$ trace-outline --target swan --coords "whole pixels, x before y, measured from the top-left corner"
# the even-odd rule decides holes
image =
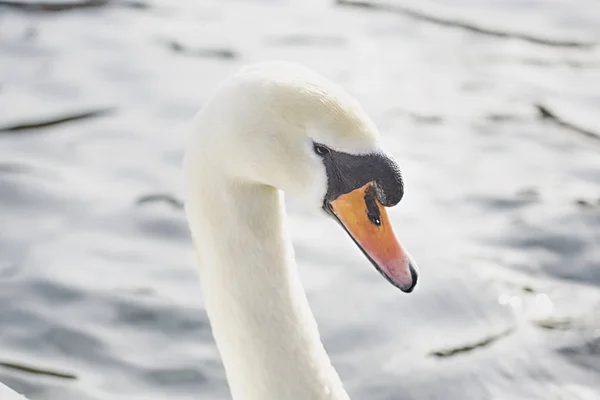
[[[222,83],[194,118],[187,140],[183,164],[185,179],[185,211],[196,253],[201,288],[214,338],[223,363],[232,398],[238,400],[344,400],[349,398],[324,348],[295,264],[292,245],[285,221],[284,192],[307,206],[333,219],[345,230],[379,272],[392,284],[404,292],[412,292],[417,282],[417,266],[395,237],[385,207],[395,206],[404,195],[403,181],[398,165],[382,147],[377,128],[355,99],[337,85],[304,66],[282,61],[271,61],[246,66]]]
[[[413,291],[418,275],[416,264],[395,238],[385,207],[395,206],[404,195],[403,181],[397,163],[382,148],[377,128],[358,103],[340,87],[315,72],[295,63],[272,61],[245,66],[222,83],[195,117],[188,133],[183,164],[185,179],[185,211],[196,254],[201,287],[214,338],[224,366],[232,398],[238,400],[349,400],[348,395],[324,348],[295,264],[292,245],[285,223],[283,191],[335,221],[345,230],[371,263],[390,283],[406,293]],[[25,399],[0,383],[0,399],[5,400]]]

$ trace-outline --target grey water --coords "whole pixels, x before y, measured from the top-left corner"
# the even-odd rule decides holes
[[[228,389],[203,306],[192,247],[181,206],[183,131],[217,84],[244,64],[275,58],[300,62],[342,85],[359,100],[377,124],[387,147],[402,167],[406,186],[405,199],[389,212],[399,238],[421,267],[418,290],[406,296],[383,280],[339,227],[289,201],[289,221],[301,275],[326,347],[352,398],[380,400],[463,399],[600,399],[600,8],[596,1],[384,0],[371,7],[323,1],[220,1],[182,0],[22,2],[0,0],[0,380],[33,400],[227,399]]]

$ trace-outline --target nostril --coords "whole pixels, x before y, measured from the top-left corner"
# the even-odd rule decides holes
[[[381,214],[377,203],[375,190],[373,186],[371,186],[366,190],[364,198],[367,210],[367,215],[369,219],[374,225],[379,226],[381,225]]]

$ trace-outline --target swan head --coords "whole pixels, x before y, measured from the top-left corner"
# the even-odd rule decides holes
[[[397,240],[385,208],[395,206],[402,199],[404,192],[403,180],[397,163],[381,146],[376,126],[356,101],[340,87],[312,71],[297,64],[284,62],[266,62],[245,67],[222,84],[197,116],[195,137],[199,139],[195,151],[202,153],[201,158],[220,168],[232,181],[240,183],[257,183],[278,188],[313,208],[317,208],[339,223],[379,272],[392,284],[407,293],[413,290],[417,282],[417,266]]]

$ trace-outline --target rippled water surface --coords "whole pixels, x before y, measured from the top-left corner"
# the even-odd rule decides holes
[[[353,399],[600,399],[600,50],[600,9],[596,1],[409,0],[384,3],[384,7],[359,7],[315,1],[195,1],[143,0],[123,1],[73,10],[0,3],[0,380],[35,400],[227,399],[227,386],[205,314],[185,219],[180,206],[182,137],[185,126],[218,82],[246,63],[270,59],[297,60],[341,84],[357,97],[378,125],[390,151],[400,163],[406,180],[406,197],[390,214],[399,236],[421,267],[420,285],[414,294],[404,295],[380,278],[338,226],[291,203],[288,210],[300,272],[327,348]]]

